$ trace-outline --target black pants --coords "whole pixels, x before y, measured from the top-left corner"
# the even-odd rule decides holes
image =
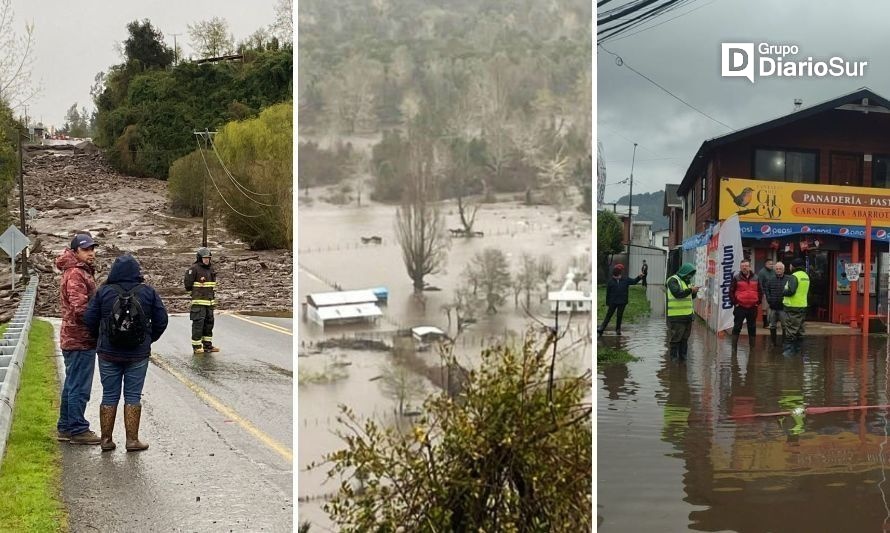
[[[190,318],[192,322],[192,346],[201,346],[208,347],[212,346],[212,334],[214,323],[214,312],[212,307],[201,305],[192,305],[190,312]]]
[[[738,335],[740,334],[743,322],[747,321],[747,328],[749,337],[754,337],[756,334],[758,307],[748,308],[737,306],[733,309],[734,325],[732,332],[733,335]]]
[[[623,315],[626,305],[627,304],[621,305],[609,305],[606,316],[602,324],[599,329],[600,332],[603,332],[606,328],[617,308],[616,327],[616,331],[620,331],[622,322]]]
[[[643,287],[647,287],[647,274],[644,274],[642,278],[641,283]]]

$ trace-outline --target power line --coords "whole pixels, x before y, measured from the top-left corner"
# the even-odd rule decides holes
[[[682,17],[716,2],[718,0],[711,0],[711,1],[689,10],[676,16],[663,21],[635,32],[625,35],[619,37],[610,41],[614,42],[639,34],[652,29],[666,23]]]
[[[677,7],[678,2],[685,2],[689,0],[668,0],[668,1],[649,10],[637,16],[617,24],[611,27],[607,28],[598,29],[598,35],[608,33],[598,40],[598,43],[621,32],[626,31],[634,26],[642,23],[661,14],[670,9]]]
[[[660,0],[644,0],[637,2],[632,2],[621,6],[608,12],[604,13],[602,18],[598,17],[597,24],[600,25],[606,24],[622,17],[629,15],[654,3]]]
[[[227,168],[216,149],[215,145],[211,139],[210,143],[214,153],[223,168],[226,175],[235,185],[237,190],[247,199],[259,205],[270,207],[277,207],[279,204],[272,204],[261,202],[247,195],[246,192],[257,195],[266,196],[271,196],[271,193],[259,193],[249,190],[238,182]]]
[[[199,143],[196,137],[196,141],[198,144],[198,148],[200,153],[209,177],[215,188],[226,205],[234,212],[243,217],[248,218],[255,218],[261,216],[260,214],[253,215],[249,215],[242,213],[233,207],[228,201],[222,193],[216,183],[211,173],[205,157]]]
[[[600,44],[597,46],[616,58],[616,63],[619,67],[623,66],[645,79],[675,99],[697,112],[717,123],[727,128],[731,131],[735,131],[735,129],[727,124],[713,117],[684,100],[650,78],[629,65],[617,54],[610,51]]]

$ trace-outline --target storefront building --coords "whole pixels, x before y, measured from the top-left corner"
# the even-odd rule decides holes
[[[690,164],[677,192],[683,203],[682,233],[688,241],[735,213],[740,216],[743,247],[755,270],[759,270],[768,258],[788,263],[795,258],[805,258],[811,281],[808,320],[845,323],[860,322],[862,298],[850,298],[853,285],[861,295],[864,283],[850,284],[845,273],[846,263],[866,262],[864,241],[867,215],[872,219],[870,314],[886,311],[886,280],[890,219],[890,101],[865,88],[852,93],[730,134],[705,141]]]

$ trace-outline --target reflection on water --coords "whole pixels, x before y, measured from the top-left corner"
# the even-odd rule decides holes
[[[887,464],[890,460],[887,421],[889,409],[847,410],[818,414],[748,417],[744,415],[792,411],[796,407],[883,405],[890,403],[887,378],[890,361],[885,338],[833,337],[807,337],[802,357],[783,357],[780,349],[767,346],[768,337],[759,337],[751,347],[744,337],[735,350],[729,338],[718,339],[699,323],[694,327],[688,364],[671,363],[664,344],[664,318],[655,318],[629,326],[626,338],[607,337],[606,342],[620,342],[642,361],[599,370],[597,435],[598,449],[598,518],[603,531],[677,531],[689,529],[707,531],[886,531],[890,521],[887,502]]]

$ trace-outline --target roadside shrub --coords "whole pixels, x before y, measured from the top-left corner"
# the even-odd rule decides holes
[[[174,161],[169,170],[168,193],[172,212],[177,215],[202,216],[203,185],[207,171],[204,163],[205,159],[211,172],[215,176],[224,176],[224,171],[212,151],[197,150]],[[208,196],[213,192],[213,187],[208,181]]]

